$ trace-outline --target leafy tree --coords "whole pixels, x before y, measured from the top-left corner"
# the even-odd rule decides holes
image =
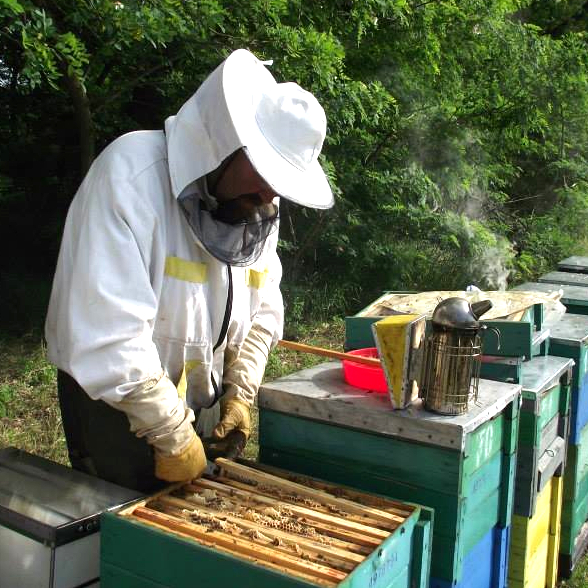
[[[0,209],[13,230],[1,244],[15,252],[0,264],[12,277],[24,268],[51,273],[66,208],[81,177],[97,151],[122,132],[143,128],[160,128],[165,117],[172,114],[213,68],[234,48],[247,47],[264,59],[272,59],[276,78],[294,80],[316,93],[328,114],[329,130],[322,159],[339,201],[333,211],[317,212],[282,203],[281,253],[284,263],[287,301],[297,316],[353,310],[387,288],[416,289],[460,288],[471,282],[486,288],[504,287],[507,278],[521,280],[535,276],[560,256],[583,250],[586,243],[584,215],[588,171],[586,162],[588,99],[587,56],[584,20],[585,2],[545,3],[528,0],[320,0],[197,0],[131,0],[0,0]]]

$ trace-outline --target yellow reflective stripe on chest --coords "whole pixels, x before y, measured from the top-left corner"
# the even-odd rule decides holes
[[[206,263],[192,262],[178,257],[168,256],[165,261],[165,266],[164,271],[165,275],[175,278],[179,280],[197,283],[207,283],[207,267]]]
[[[253,288],[260,289],[264,287],[268,278],[269,272],[268,268],[261,272],[251,269],[247,269],[246,274],[246,285]]]
[[[181,398],[185,399],[187,390],[187,377],[190,372],[198,365],[202,363],[201,361],[197,360],[187,360],[184,365],[177,387],[178,394]]]

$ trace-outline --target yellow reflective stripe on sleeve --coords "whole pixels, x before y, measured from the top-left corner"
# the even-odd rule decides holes
[[[195,367],[201,363],[199,360],[189,360],[185,362],[180,379],[177,386],[177,390],[178,394],[181,398],[185,400],[186,396],[187,386],[187,376]]]
[[[197,283],[207,283],[207,265],[203,263],[192,262],[178,257],[168,256],[165,262],[165,267],[164,271],[165,275],[175,278],[179,280]]]
[[[262,272],[257,271],[252,269],[248,269],[246,273],[246,282],[247,286],[258,289],[260,289],[264,287],[267,281],[269,273],[269,269],[266,269]]]

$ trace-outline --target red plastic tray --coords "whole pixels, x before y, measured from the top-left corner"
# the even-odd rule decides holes
[[[383,369],[380,367],[366,365],[354,362],[350,360],[342,360],[345,381],[352,386],[362,389],[382,393],[386,393],[388,390],[387,384]],[[377,348],[366,348],[350,351],[350,354],[368,357],[379,358]]]

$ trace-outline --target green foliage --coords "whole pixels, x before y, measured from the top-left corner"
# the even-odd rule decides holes
[[[583,2],[549,4],[528,0],[445,0],[441,2],[410,2],[406,0],[372,0],[346,3],[273,0],[137,1],[1,0],[0,73],[0,204],[16,235],[45,245],[37,266],[50,275],[65,211],[79,179],[78,151],[101,147],[122,132],[139,128],[160,128],[165,117],[175,111],[219,61],[236,47],[248,47],[262,58],[275,60],[271,70],[279,80],[295,80],[317,94],[328,115],[328,134],[321,160],[338,198],[333,211],[313,211],[282,203],[281,249],[288,314],[295,323],[312,316],[325,319],[357,307],[385,289],[461,288],[473,283],[485,288],[505,287],[506,282],[534,277],[563,256],[586,249],[585,209],[588,177],[588,57]],[[34,201],[43,213],[34,220],[24,213]],[[31,159],[42,165],[35,177],[28,172]],[[19,275],[13,255],[6,276]],[[15,248],[28,261],[29,246]],[[14,303],[27,310],[19,294]]]
[[[0,418],[8,417],[8,406],[13,397],[14,393],[13,389],[8,385],[2,385],[0,388]]]
[[[547,271],[551,271],[561,259],[572,254],[581,255],[588,255],[588,240],[586,234],[586,228],[588,224],[588,186],[581,182],[572,188],[558,191],[556,203],[550,211],[538,216],[530,215],[519,220],[517,228],[522,235],[522,243],[519,256],[515,260],[516,273],[515,278],[517,282],[531,280]]]
[[[4,336],[0,337],[0,360],[2,367],[0,374],[0,447],[13,446],[64,464],[68,463],[67,450],[60,419],[56,390],[56,369],[48,363],[45,357],[45,350],[37,333],[10,339]]]

